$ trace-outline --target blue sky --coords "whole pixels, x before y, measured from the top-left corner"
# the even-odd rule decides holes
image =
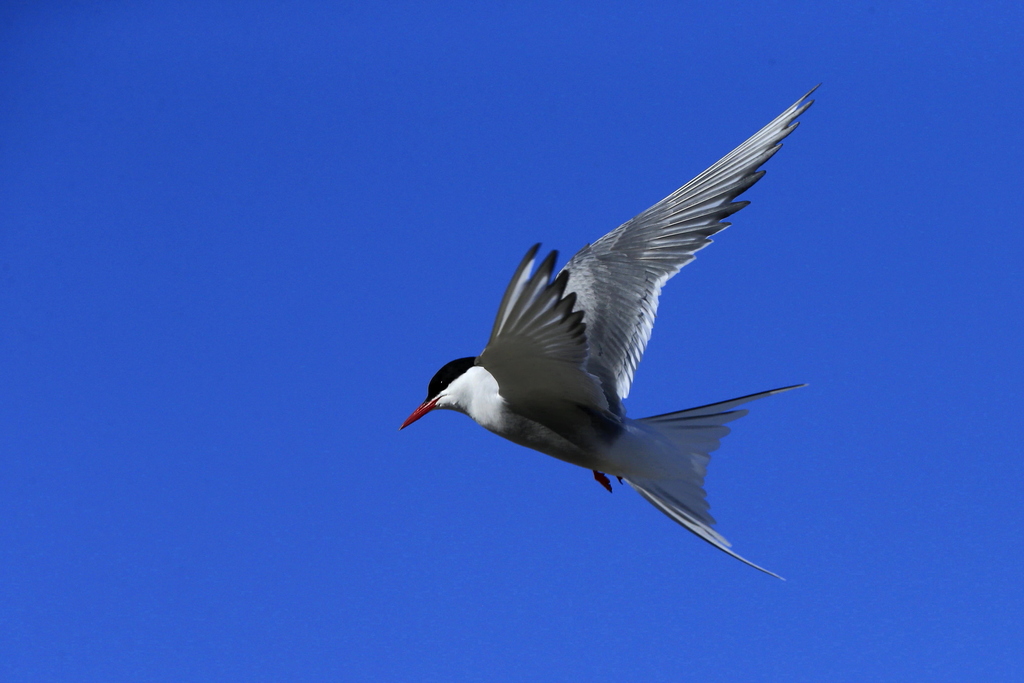
[[[10,681],[411,680],[865,681],[1019,680],[1024,677],[1021,350],[1024,346],[1020,168],[1024,10],[1016,3],[533,3],[37,3],[6,3],[0,13],[0,677]],[[821,81],[816,102],[750,193],[751,206],[666,287],[654,335],[626,406],[636,418],[804,381],[810,387],[757,403],[715,454],[706,486],[719,529],[742,555],[787,577],[782,583],[728,558],[675,525],[625,487],[608,496],[588,472],[500,440],[457,413],[434,414],[398,433],[441,364],[482,350],[502,291],[524,251],[536,241],[567,256],[682,185]]]

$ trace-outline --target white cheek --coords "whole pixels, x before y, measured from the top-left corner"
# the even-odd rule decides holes
[[[436,409],[444,409],[453,410],[458,409],[456,402],[452,396],[444,394],[439,396],[435,406]]]
[[[492,430],[502,423],[502,417],[504,413],[504,403],[498,392],[498,385],[491,374],[479,366],[474,366],[449,387],[457,405],[455,409],[465,412],[473,419],[484,427]]]
[[[498,393],[498,386],[495,380],[484,368],[476,366],[470,369],[456,379],[440,393],[436,405],[437,409],[447,409],[465,413],[481,424],[488,425],[498,420],[503,403]]]

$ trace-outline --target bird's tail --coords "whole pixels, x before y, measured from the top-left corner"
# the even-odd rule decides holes
[[[680,457],[686,458],[690,466],[684,476],[676,478],[649,478],[627,477],[628,483],[642,496],[667,516],[710,544],[756,569],[781,579],[781,577],[743,558],[730,549],[730,543],[712,528],[716,521],[710,515],[703,484],[710,453],[719,447],[721,439],[731,431],[725,424],[746,415],[748,410],[737,407],[755,400],[805,386],[801,384],[763,392],[696,408],[641,419],[637,421],[655,431],[672,445]]]

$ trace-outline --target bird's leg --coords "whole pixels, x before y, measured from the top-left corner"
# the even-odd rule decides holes
[[[610,494],[613,490],[610,481],[607,476],[603,473],[596,470],[593,470],[594,479],[602,485]]]
[[[623,485],[623,478],[620,476],[616,475],[617,478],[621,486],[622,483]]]

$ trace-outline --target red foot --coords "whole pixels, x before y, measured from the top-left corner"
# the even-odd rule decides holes
[[[596,470],[593,470],[594,479],[602,485],[610,494],[613,490],[610,481],[606,475]]]

